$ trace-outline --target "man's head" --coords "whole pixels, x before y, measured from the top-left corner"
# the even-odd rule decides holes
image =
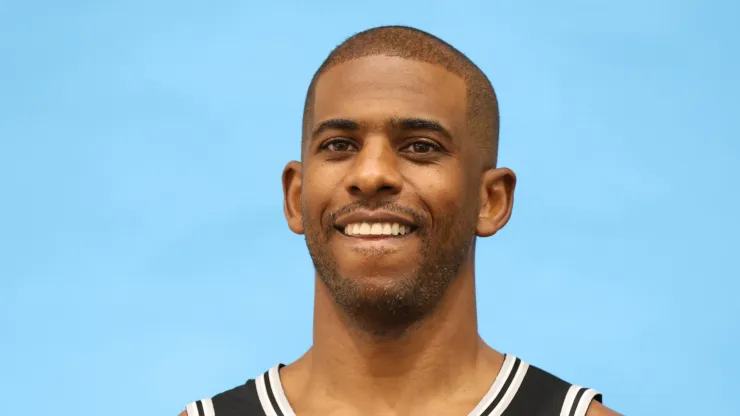
[[[494,91],[484,74],[466,57],[446,43],[426,33],[406,27],[381,27],[354,35],[334,50],[317,72],[308,90],[304,115],[301,163],[291,161],[284,171],[285,211],[292,231],[304,234],[319,278],[353,323],[376,336],[396,336],[431,313],[465,264],[472,264],[475,236],[491,236],[508,221],[513,200],[514,174],[507,169],[495,169],[498,137],[498,109]]]

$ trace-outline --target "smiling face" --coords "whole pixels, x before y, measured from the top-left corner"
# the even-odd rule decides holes
[[[313,119],[309,121],[311,129],[304,144],[302,166],[288,164],[285,173],[286,211],[291,229],[304,235],[318,275],[337,303],[364,329],[381,336],[396,333],[421,320],[433,310],[466,261],[472,261],[472,250],[481,211],[481,196],[487,198],[487,192],[481,193],[482,180],[487,180],[476,154],[476,141],[466,137],[466,86],[463,79],[436,65],[394,57],[370,56],[339,64],[323,74],[316,85]]]

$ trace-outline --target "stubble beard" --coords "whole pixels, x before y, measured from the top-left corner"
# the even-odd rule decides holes
[[[339,274],[337,262],[329,246],[330,233],[339,232],[333,229],[327,231],[304,220],[305,239],[318,277],[343,312],[346,323],[377,339],[396,339],[402,337],[434,312],[450,286],[454,282],[473,247],[472,243],[475,227],[468,215],[449,215],[437,223],[440,227],[432,234],[428,228],[418,229],[421,246],[419,265],[404,276],[396,277],[381,286],[370,284],[361,276],[347,276]],[[384,256],[382,251],[364,253],[368,256]]]

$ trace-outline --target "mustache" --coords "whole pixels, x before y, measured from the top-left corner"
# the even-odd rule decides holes
[[[424,226],[427,221],[426,216],[413,208],[389,201],[363,200],[358,200],[351,203],[344,205],[337,209],[326,214],[324,222],[330,230],[338,217],[349,214],[355,211],[363,209],[370,210],[379,210],[401,214],[412,218],[416,224],[420,227]]]

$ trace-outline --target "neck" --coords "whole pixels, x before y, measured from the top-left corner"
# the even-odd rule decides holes
[[[461,380],[479,372],[481,360],[491,365],[491,349],[484,344],[478,335],[473,266],[462,267],[461,273],[450,286],[434,312],[402,337],[397,339],[377,339],[347,324],[342,312],[318,279],[316,283],[316,298],[314,312],[314,341],[312,349],[304,358],[308,361],[310,384],[321,385],[335,397],[355,397],[370,401],[381,396],[388,403],[410,401],[406,396],[419,397],[448,393],[462,385]]]

